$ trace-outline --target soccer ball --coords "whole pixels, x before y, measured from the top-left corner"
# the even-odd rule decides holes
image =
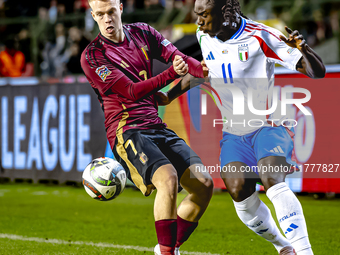
[[[111,200],[115,198],[122,193],[125,187],[127,179],[125,170],[120,163],[113,159],[105,157],[101,157],[92,160],[87,166],[84,171],[82,177],[82,182],[86,191],[92,198],[97,199],[101,201],[107,201]]]

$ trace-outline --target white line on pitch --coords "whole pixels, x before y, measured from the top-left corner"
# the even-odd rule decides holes
[[[153,252],[153,248],[143,247],[139,246],[123,245],[118,245],[106,243],[82,242],[84,241],[68,241],[56,239],[46,239],[34,237],[26,237],[18,235],[0,233],[0,238],[5,238],[13,240],[28,241],[36,242],[41,243],[62,244],[66,244],[67,245],[71,244],[76,245],[85,245],[98,247],[102,247],[120,249],[124,249],[142,251],[146,251]],[[194,255],[219,255],[221,254],[216,254],[200,252],[192,252],[184,251],[180,250],[181,254]]]

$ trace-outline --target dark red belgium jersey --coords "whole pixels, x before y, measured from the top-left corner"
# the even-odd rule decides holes
[[[94,39],[82,53],[81,64],[83,71],[98,97],[105,116],[105,125],[108,139],[112,148],[113,148],[117,134],[133,128],[143,129],[156,128],[164,128],[166,126],[158,115],[158,106],[153,93],[166,85],[166,81],[175,78],[176,74],[171,66],[163,76],[159,75],[149,80],[152,76],[152,60],[157,59],[165,63],[169,62],[176,48],[158,32],[153,28],[146,24],[142,23],[136,23],[123,26],[125,37],[124,41],[118,44],[111,41],[100,34]],[[144,84],[152,80],[154,81],[152,86]]]

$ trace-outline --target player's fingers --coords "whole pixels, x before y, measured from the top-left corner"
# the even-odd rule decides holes
[[[299,36],[295,36],[294,39],[299,40],[303,40],[303,35],[297,35]]]
[[[182,57],[178,55],[175,55],[174,61],[178,61],[178,60],[182,59]]]
[[[285,26],[286,31],[290,34],[292,33],[292,29],[288,28],[289,27]]]
[[[185,64],[185,62],[181,60],[177,60],[179,61],[173,63],[173,64],[175,71],[178,71],[182,69],[182,68]]]
[[[285,36],[281,35],[279,36],[282,41],[287,42],[288,40]]]
[[[293,31],[290,35],[290,36],[294,38],[294,37],[299,35],[299,34],[298,30]]]
[[[184,62],[182,58],[179,56],[179,58],[176,58],[176,56],[173,62],[175,65],[179,65],[180,63]]]
[[[188,71],[188,65],[186,64],[181,68],[176,70],[176,72],[177,74],[182,76],[186,74]]]
[[[180,71],[185,67],[186,63],[183,61],[178,65],[177,66],[177,70],[181,70]]]
[[[188,64],[184,64],[186,65],[182,68],[182,72],[185,74],[188,72],[189,68],[188,69]]]
[[[301,43],[298,45],[302,47],[306,45],[306,41],[303,39]]]
[[[182,72],[183,74],[181,75],[184,75],[187,74],[189,69],[188,70],[188,66],[187,63],[183,69],[182,68]]]
[[[177,66],[181,64],[183,61],[184,63],[184,61],[181,56],[176,55],[174,60],[173,63],[176,67]]]

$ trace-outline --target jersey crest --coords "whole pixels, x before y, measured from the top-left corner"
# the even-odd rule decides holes
[[[111,72],[105,65],[101,65],[103,66],[97,68],[96,71],[95,71],[102,80],[105,81],[107,77],[108,76],[112,73]]]
[[[244,44],[242,45],[238,45],[238,53],[240,61],[245,62],[249,59],[249,49],[248,44]]]
[[[149,57],[147,52],[149,51],[148,46],[146,45],[142,47],[141,48],[141,49],[147,61],[149,61]]]

